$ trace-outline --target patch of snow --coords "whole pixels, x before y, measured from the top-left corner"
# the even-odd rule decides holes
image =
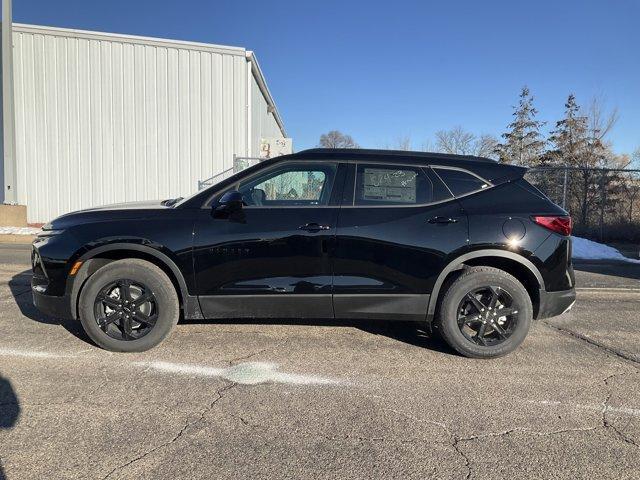
[[[616,249],[607,245],[606,245],[582,238],[573,236],[573,251],[572,258],[577,259],[604,260],[613,260],[630,262],[635,263],[640,263],[640,260],[631,259],[623,255]]]
[[[4,226],[0,226],[0,234],[28,235],[34,235],[38,234],[41,230],[40,228],[28,227],[18,227]]]

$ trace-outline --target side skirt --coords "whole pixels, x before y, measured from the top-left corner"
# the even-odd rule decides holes
[[[424,321],[430,298],[430,294],[334,294],[333,299],[336,318],[355,319],[371,319],[413,321]]]
[[[200,304],[205,318],[214,319],[241,318],[333,318],[332,294],[255,294],[253,295],[213,295],[200,297]]]
[[[346,319],[362,319],[412,321],[424,322],[430,294],[337,294],[333,295],[329,294],[265,294],[263,295],[213,295],[200,297],[200,303],[204,317],[209,319],[252,318],[304,318],[325,319],[329,318]]]

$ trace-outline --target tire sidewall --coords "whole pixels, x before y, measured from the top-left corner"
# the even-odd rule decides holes
[[[444,338],[450,346],[463,355],[476,358],[491,358],[504,355],[516,349],[524,340],[531,326],[533,310],[530,297],[522,284],[508,273],[495,269],[489,270],[473,270],[461,276],[450,287],[446,293],[441,306],[440,319],[440,330]],[[474,290],[488,285],[497,286],[507,291],[518,308],[516,329],[506,341],[494,346],[484,346],[478,345],[467,339],[460,330],[457,322],[458,308],[465,295]]]
[[[110,351],[127,352],[138,352],[147,350],[157,345],[168,336],[177,323],[179,316],[179,305],[176,292],[170,280],[162,270],[149,262],[136,260],[124,260],[111,263],[97,270],[88,280],[82,290],[79,301],[80,320],[87,334],[96,344]],[[97,324],[94,311],[94,305],[96,297],[101,290],[110,283],[121,279],[125,279],[142,284],[149,288],[155,297],[156,306],[158,310],[158,317],[152,330],[141,338],[134,340],[118,340],[107,335]]]

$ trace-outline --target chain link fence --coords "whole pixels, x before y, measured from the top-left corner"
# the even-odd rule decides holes
[[[543,168],[531,168],[524,177],[555,202],[569,212],[573,218],[575,235],[606,243],[640,243],[640,170],[621,169],[566,167],[547,167]]]

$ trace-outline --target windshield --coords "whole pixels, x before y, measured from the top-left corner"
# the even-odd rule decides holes
[[[177,207],[186,202],[190,200],[204,191],[213,189],[219,184],[226,180],[242,173],[244,170],[234,173],[232,169],[228,169],[214,176],[209,179],[199,182],[200,188],[194,192],[190,194],[185,197],[178,197],[178,199],[169,199],[169,206]],[[170,201],[174,200],[173,203]]]

